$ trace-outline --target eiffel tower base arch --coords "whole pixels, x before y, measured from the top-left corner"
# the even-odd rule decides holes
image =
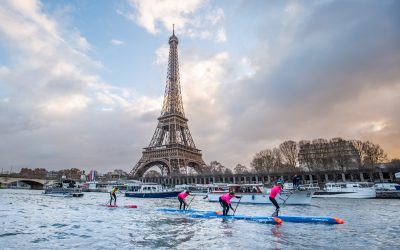
[[[188,168],[192,169],[198,173],[198,174],[202,174],[205,164],[200,154],[193,152],[181,152],[181,150],[176,150],[175,155],[183,155],[185,154],[190,157],[184,158],[162,157],[155,157],[156,152],[159,155],[160,151],[146,150],[143,153],[142,157],[131,171],[131,175],[135,178],[143,177],[148,170],[153,167],[159,167],[164,177],[165,176],[175,176],[188,174],[187,173]]]

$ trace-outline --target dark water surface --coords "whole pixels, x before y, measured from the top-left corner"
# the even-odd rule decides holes
[[[400,200],[364,199],[312,199],[312,206],[287,206],[282,209],[282,215],[294,215],[339,217],[345,220],[345,225],[307,224],[298,224],[285,222],[281,225],[272,225],[253,222],[216,219],[202,219],[188,218],[181,214],[169,214],[158,212],[156,208],[177,206],[177,199],[139,199],[119,197],[118,204],[138,204],[138,209],[118,208],[114,209],[99,205],[108,202],[108,193],[87,193],[81,198],[60,198],[41,195],[41,191],[1,189],[0,194],[0,249],[167,249],[366,249],[400,249]],[[274,211],[271,205],[240,205],[236,214],[257,215],[269,215]],[[200,197],[196,197],[191,206],[194,209],[220,210],[219,204],[205,201]]]

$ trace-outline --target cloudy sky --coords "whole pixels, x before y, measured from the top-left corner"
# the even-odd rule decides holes
[[[28,167],[96,169],[104,172],[118,168],[129,171],[141,156],[142,148],[147,146],[155,129],[161,110],[167,70],[168,40],[174,22],[179,40],[179,55],[183,102],[192,135],[206,162],[217,160],[231,169],[238,163],[248,166],[254,153],[277,146],[286,139],[296,140],[341,137],[347,139],[369,140],[382,146],[390,158],[400,157],[400,1],[389,0],[375,1],[247,1],[231,0],[209,1],[195,0],[177,1],[101,0],[95,1],[5,0],[0,2],[0,167],[6,170]]]

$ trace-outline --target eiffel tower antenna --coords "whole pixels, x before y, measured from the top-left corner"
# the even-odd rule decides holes
[[[170,47],[169,52],[168,66],[166,84],[163,105],[160,117],[158,119],[158,124],[148,147],[143,150],[141,158],[133,168],[131,174],[135,177],[142,177],[146,171],[155,166],[159,167],[162,173],[166,173],[168,176],[173,175],[179,175],[185,173],[188,167],[192,168],[199,173],[203,172],[205,164],[202,158],[201,150],[197,149],[187,124],[188,120],[185,116],[181,92],[178,56],[178,47],[179,41],[174,32],[174,24],[173,26],[173,32],[168,41]]]

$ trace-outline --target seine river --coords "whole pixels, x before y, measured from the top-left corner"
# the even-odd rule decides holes
[[[311,206],[289,206],[282,208],[282,215],[297,215],[338,217],[344,219],[346,223],[342,225],[310,224],[301,224],[285,222],[281,225],[274,225],[245,221],[214,219],[202,219],[188,218],[181,214],[166,214],[156,210],[162,207],[177,207],[177,199],[139,199],[119,197],[118,204],[138,204],[138,209],[118,208],[114,209],[100,206],[108,201],[108,193],[85,193],[83,198],[60,198],[41,195],[41,191],[1,189],[0,194],[0,249],[400,249],[400,200],[362,199],[313,199]],[[257,215],[269,215],[274,211],[271,205],[240,205],[236,214]],[[200,197],[196,197],[191,206],[194,209],[220,210],[219,204],[206,202]]]

